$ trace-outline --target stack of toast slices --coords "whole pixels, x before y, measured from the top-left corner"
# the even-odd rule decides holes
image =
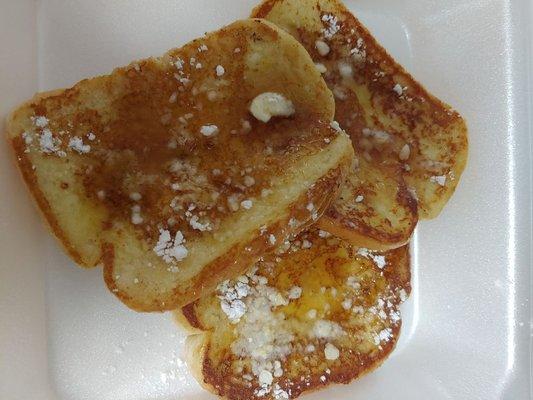
[[[173,311],[177,322],[191,333],[186,343],[187,363],[202,386],[225,399],[291,399],[334,383],[346,383],[378,367],[393,350],[401,328],[400,306],[410,295],[409,242],[419,219],[436,218],[453,193],[466,164],[468,145],[466,124],[459,114],[427,92],[378,43],[349,10],[338,0],[266,0],[252,11],[250,19],[241,20],[158,57],[137,61],[103,76],[83,80],[71,88],[38,94],[15,110],[7,121],[7,134],[24,179],[52,231],[72,259],[82,267],[103,266],[104,281],[112,293],[131,309],[143,312]]]

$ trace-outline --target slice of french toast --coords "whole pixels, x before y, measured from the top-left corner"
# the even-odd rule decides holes
[[[323,227],[359,245],[364,245],[379,249],[394,247],[407,242],[419,218],[435,218],[454,192],[467,161],[467,129],[464,121],[458,113],[430,94],[396,62],[347,8],[339,0],[266,0],[252,12],[252,16],[270,20],[290,33],[303,44],[314,60],[336,97],[336,119],[351,137],[360,163],[358,171],[359,179],[352,179],[345,192],[321,221]],[[379,185],[373,185],[373,179],[378,179]]]
[[[215,292],[175,312],[176,320],[191,333],[186,342],[185,348],[188,365],[201,385],[211,392],[229,400],[268,399],[293,399],[306,392],[323,388],[334,383],[347,383],[378,367],[392,351],[398,338],[401,324],[400,305],[410,294],[410,272],[408,247],[403,247],[383,253],[372,252],[363,248],[357,249],[348,243],[323,231],[312,228],[273,253],[264,257],[247,274],[220,284]]]
[[[114,70],[112,74],[81,81],[72,88],[38,95],[15,111],[8,120],[7,131],[24,178],[53,232],[77,264],[88,267],[103,263],[105,281],[112,292],[131,308],[141,311],[171,310],[184,305],[213,290],[220,281],[242,273],[263,254],[316,220],[336,197],[346,171],[354,160],[350,139],[333,124],[334,102],[332,95],[304,48],[289,35],[267,21],[243,20],[156,58],[145,59]]]

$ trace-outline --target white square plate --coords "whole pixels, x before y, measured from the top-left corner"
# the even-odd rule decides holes
[[[531,271],[531,190],[530,125],[528,65],[532,67],[528,28],[533,22],[528,0],[354,0],[346,2],[392,54],[435,94],[454,106],[466,117],[470,130],[470,161],[457,193],[438,220],[421,223],[413,246],[414,294],[404,309],[405,321],[402,340],[392,357],[378,371],[350,385],[336,387],[310,395],[308,399],[436,399],[523,400],[531,397]],[[18,175],[5,141],[0,144],[0,400],[56,399],[87,400],[209,399],[214,398],[200,389],[179,357],[184,338],[167,315],[132,313],[105,290],[99,269],[84,271],[77,268],[64,256],[44,227]],[[37,91],[69,86],[84,77],[107,72],[134,59],[158,54],[248,14],[256,0],[161,0],[157,1],[95,0],[0,0],[0,117]]]

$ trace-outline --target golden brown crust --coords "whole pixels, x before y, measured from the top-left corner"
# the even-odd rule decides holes
[[[182,307],[177,309],[173,311],[173,315],[177,324],[189,331],[191,330],[200,331],[196,333],[199,333],[204,330],[194,310],[194,302]]]
[[[37,181],[32,162],[29,159],[25,150],[25,145],[21,137],[17,135],[13,127],[13,121],[16,117],[17,110],[28,107],[37,102],[48,97],[59,95],[64,92],[62,89],[49,91],[35,94],[33,98],[20,106],[8,116],[6,123],[6,136],[14,151],[18,166],[27,188],[34,198],[39,210],[52,233],[57,239],[66,253],[72,258],[74,262],[83,267],[88,268],[98,266],[99,260],[95,262],[84,259],[72,244],[59,223]]]
[[[393,351],[396,346],[401,328],[401,323],[393,328],[393,339],[383,345],[379,355],[371,356],[362,355],[351,360],[343,359],[341,367],[329,369],[332,371],[327,375],[328,381],[322,381],[320,376],[326,376],[321,372],[313,375],[302,384],[286,385],[290,387],[290,398],[294,399],[304,394],[310,394],[335,384],[350,384],[355,380],[373,372],[383,364]],[[252,389],[238,385],[233,385],[226,375],[220,375],[219,371],[214,367],[211,359],[205,356],[210,352],[208,335],[204,336],[201,348],[195,347],[195,360],[188,363],[189,368],[193,371],[193,375],[203,388],[217,395],[222,399],[235,400],[248,400],[258,398]],[[203,355],[201,369],[196,357]]]
[[[392,287],[404,289],[408,297],[411,292],[411,263],[409,245],[407,245],[400,248],[394,249],[387,252],[388,267],[383,270],[383,274],[387,279]]]
[[[388,235],[368,225],[361,224],[360,228],[354,229],[353,221],[342,214],[331,208],[317,223],[320,228],[336,236],[341,237],[353,243],[357,243],[358,246],[379,251],[385,251],[398,248],[409,242],[411,235],[398,234],[394,235]]]
[[[409,242],[419,220],[417,200],[413,198],[407,187],[403,177],[396,173],[387,172],[388,168],[367,165],[359,167],[345,184],[338,199],[333,203],[319,223],[322,228],[358,246],[383,251],[400,247]],[[360,203],[356,200],[360,195],[362,199]],[[357,150],[355,154],[360,154]]]
[[[70,242],[67,236],[60,226],[51,209],[49,203],[36,182],[36,178],[32,168],[32,164],[28,159],[24,153],[24,145],[21,138],[12,138],[11,143],[18,158],[18,163],[20,171],[23,176],[26,186],[33,196],[44,219],[48,222],[48,226],[52,233],[62,245],[66,253],[79,265],[85,267],[93,267],[97,264],[88,265],[78,252]]]
[[[189,335],[185,342],[185,350],[184,359],[192,375],[202,387],[203,389],[216,394],[215,388],[210,385],[209,381],[204,380],[203,375],[203,361],[208,350],[208,344],[210,336],[209,333],[205,333]]]
[[[380,251],[386,251],[401,247],[409,242],[418,221],[417,202],[411,196],[402,177],[393,175],[387,179],[393,182],[392,186],[396,188],[395,198],[393,201],[394,205],[388,209],[395,213],[396,224],[392,226],[389,219],[382,220],[379,216],[379,212],[371,207],[363,207],[347,210],[343,199],[336,200],[317,223],[320,228],[359,246]],[[355,189],[355,194],[361,194],[366,200],[381,190],[373,186],[373,182],[366,182],[367,190]],[[344,186],[342,193],[348,192],[348,195],[356,197],[352,189],[347,190]],[[378,180],[379,184],[384,183]],[[394,196],[394,192],[389,194]],[[349,186],[350,182],[345,184]]]

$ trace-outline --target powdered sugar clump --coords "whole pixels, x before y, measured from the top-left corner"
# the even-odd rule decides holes
[[[60,143],[59,139],[53,137],[52,133],[49,128],[44,128],[39,138],[39,143],[40,149],[43,153],[50,154],[54,153],[58,154],[60,153],[59,148]],[[60,152],[63,153],[65,152]]]
[[[225,68],[221,65],[217,65],[216,68],[216,75],[219,77],[223,76],[225,73]]]
[[[387,262],[385,257],[384,255],[376,254],[372,252],[365,248],[359,248],[357,254],[359,255],[370,259],[375,263],[378,268],[382,269],[386,266]]]
[[[289,299],[297,299],[301,297],[302,292],[302,288],[298,286],[294,286],[289,290],[288,295]]]
[[[317,320],[314,325],[312,330],[309,335],[314,338],[323,339],[332,339],[341,336],[345,333],[341,326],[334,322],[326,320]]]
[[[447,179],[445,175],[440,175],[442,176],[434,176],[430,177],[430,181],[434,183],[436,183],[441,186],[445,186],[446,182],[446,178]]]
[[[204,136],[209,137],[215,135],[219,132],[219,128],[215,125],[205,125],[200,128],[200,133]]]
[[[238,324],[235,331],[238,337],[231,346],[232,352],[238,357],[251,359],[251,372],[256,378],[260,387],[254,391],[257,398],[271,394],[277,399],[289,399],[289,393],[282,389],[275,380],[283,375],[282,362],[292,351],[292,343],[294,337],[287,325],[283,313],[274,312],[277,307],[286,305],[290,302],[275,288],[268,286],[268,278],[256,274],[256,267],[245,276],[241,276],[232,283],[228,281],[223,282],[218,288],[221,307],[231,323]],[[299,288],[294,287],[289,297],[295,298]]]
[[[47,126],[49,121],[45,116],[35,116],[37,117],[33,117],[33,122],[35,125],[36,126],[40,128],[43,128]]]
[[[72,149],[80,154],[85,154],[91,151],[91,147],[92,146],[84,144],[82,138],[81,138],[77,136],[73,136],[69,141],[68,147]]]
[[[210,231],[212,228],[210,223],[209,222],[203,223],[199,222],[199,217],[195,215],[194,214],[189,221],[190,226],[194,229],[201,231]]]
[[[218,293],[220,293],[218,297],[220,300],[221,307],[223,311],[227,316],[231,323],[235,324],[239,322],[241,317],[246,313],[246,305],[242,300],[250,293],[249,278],[246,276],[240,276],[233,286],[228,279],[217,286]]]
[[[386,328],[377,333],[374,337],[374,343],[375,345],[379,345],[383,342],[387,342],[393,337],[391,328]]]
[[[170,264],[177,261],[181,261],[188,256],[188,250],[183,244],[185,241],[183,234],[179,230],[175,236],[173,240],[169,231],[165,229],[159,229],[160,235],[158,241],[156,245],[153,249],[158,256],[162,257],[165,262]]]
[[[323,32],[323,36],[327,39],[331,39],[340,29],[338,18],[331,14],[326,14],[322,16],[322,21],[326,23],[328,25],[321,31]]]

